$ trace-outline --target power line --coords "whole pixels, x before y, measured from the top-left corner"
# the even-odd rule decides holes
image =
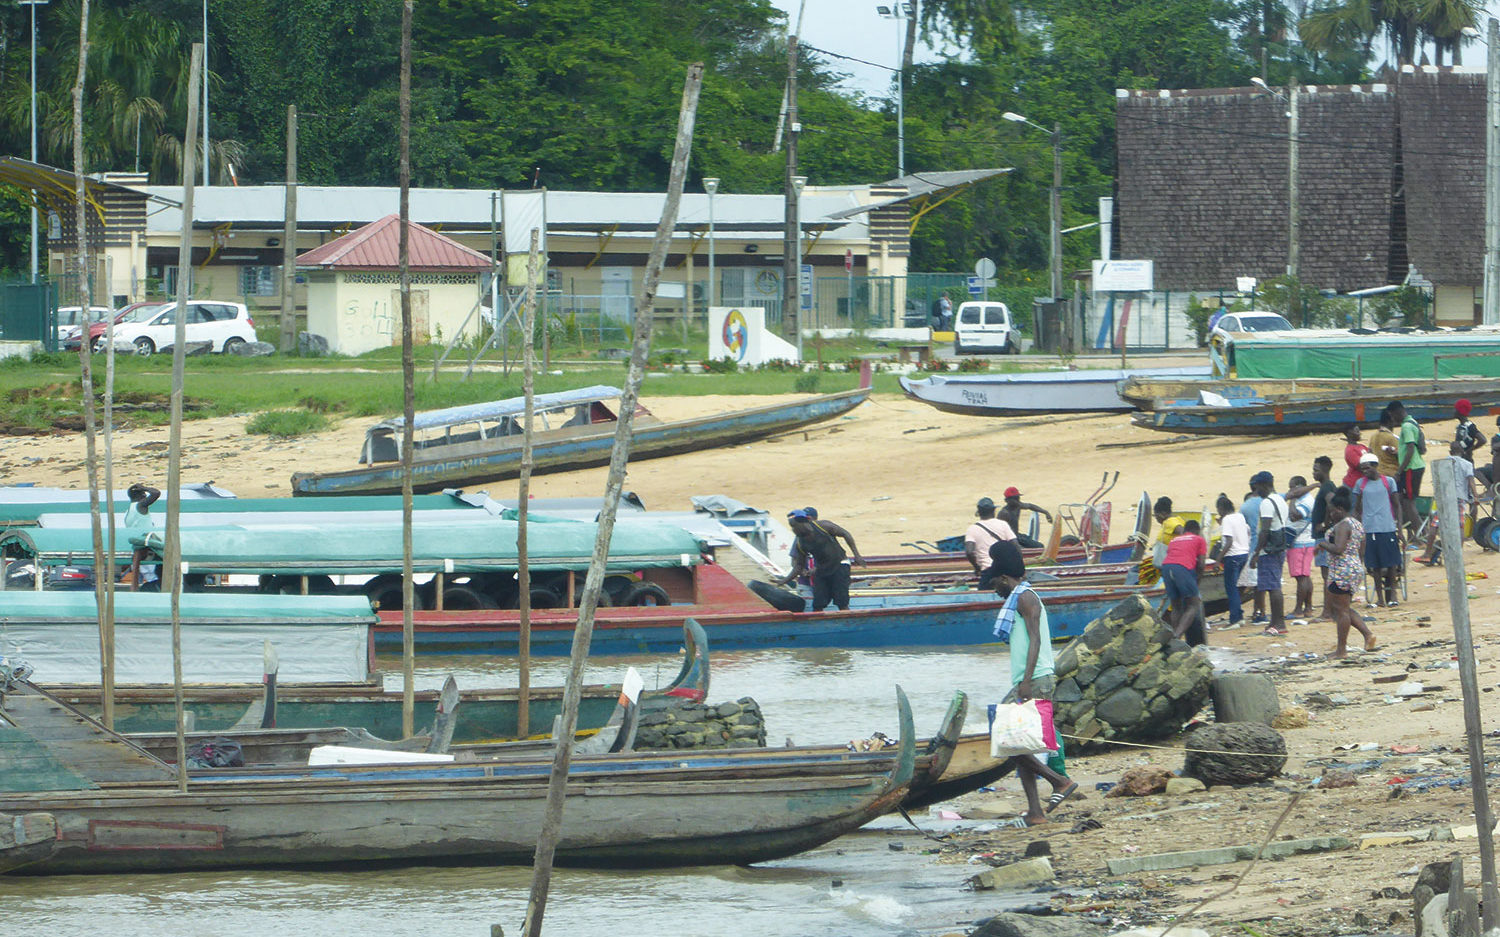
[[[798,46],[801,48],[834,58],[853,62],[893,72],[900,72],[902,68],[889,66],[858,58],[833,52],[813,46],[799,39]]]

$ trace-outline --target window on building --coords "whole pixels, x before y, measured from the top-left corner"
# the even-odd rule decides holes
[[[272,266],[245,266],[240,268],[239,278],[241,294],[247,296],[273,296],[278,294],[279,290],[278,278],[279,268]]]

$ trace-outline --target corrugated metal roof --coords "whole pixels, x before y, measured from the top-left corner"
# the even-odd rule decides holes
[[[400,219],[392,214],[302,254],[297,259],[298,268],[387,270],[399,267]],[[428,228],[412,223],[409,229],[409,269],[422,271],[488,269],[492,264],[488,257]]]

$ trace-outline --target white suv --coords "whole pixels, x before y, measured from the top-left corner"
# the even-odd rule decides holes
[[[1021,336],[1014,326],[1008,306],[1001,302],[975,301],[962,303],[958,308],[954,325],[955,335],[955,353],[960,354],[986,351],[1003,354],[1016,354],[1021,352]]]
[[[186,340],[191,343],[208,341],[212,352],[227,352],[239,345],[257,341],[253,321],[245,304],[202,300],[189,300],[188,317],[185,328]],[[115,328],[115,346],[117,350],[131,350],[138,355],[147,356],[172,345],[175,335],[177,304],[173,303],[143,308],[141,319],[118,323]]]

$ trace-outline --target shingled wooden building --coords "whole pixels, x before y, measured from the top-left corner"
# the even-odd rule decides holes
[[[1415,275],[1433,283],[1436,319],[1442,324],[1461,325],[1479,322],[1482,284],[1485,79],[1483,70],[1405,66],[1390,82],[1299,88],[1299,275],[1309,285],[1341,292],[1404,282]],[[1289,242],[1289,122],[1287,100],[1255,87],[1202,90],[1117,91],[1117,256],[1154,260],[1157,289],[1208,291],[1231,287],[1240,276],[1273,277],[1286,273]]]

